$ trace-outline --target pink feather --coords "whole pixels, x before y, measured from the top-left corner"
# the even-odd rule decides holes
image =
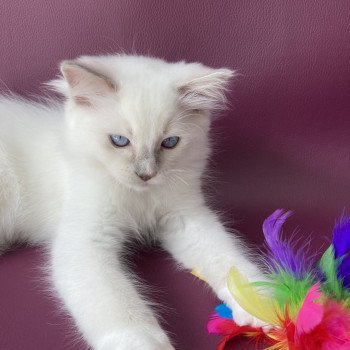
[[[324,312],[323,307],[320,303],[314,302],[321,297],[320,289],[320,285],[321,284],[317,283],[310,288],[305,298],[302,306],[298,314],[296,322],[296,336],[298,339],[302,333],[308,333],[314,329],[317,325],[321,323],[323,316]]]
[[[218,314],[214,313],[211,317],[207,325],[207,328],[209,333],[222,335],[223,337],[220,342],[217,346],[216,350],[224,350],[226,344],[235,338],[242,335],[248,338],[255,343],[255,347],[258,348],[261,344],[266,343],[271,345],[274,344],[274,341],[270,339],[261,327],[257,328],[246,325],[247,326],[239,326],[232,320],[220,317]]]
[[[297,349],[300,350],[350,350],[350,311],[343,305],[333,301],[327,301],[324,305],[324,315],[322,321],[311,332],[300,335],[299,342]]]

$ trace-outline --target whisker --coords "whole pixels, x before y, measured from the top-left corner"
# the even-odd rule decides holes
[[[186,185],[189,186],[189,183],[185,181],[182,177],[176,174],[173,175]]]

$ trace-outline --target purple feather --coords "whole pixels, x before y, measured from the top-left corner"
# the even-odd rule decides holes
[[[338,277],[342,282],[344,288],[349,289],[350,289],[350,257],[348,254],[342,261],[339,266],[338,269],[337,273]]]
[[[346,217],[344,213],[337,221],[333,230],[333,245],[335,258],[338,259],[339,263],[337,271],[337,276],[342,282],[344,288],[350,289],[350,254],[350,217]]]
[[[333,243],[335,255],[335,258],[339,258],[348,253],[349,253],[350,249],[350,217],[347,217],[343,214],[337,221],[333,230]]]
[[[281,238],[281,233],[282,227],[287,218],[291,216],[293,212],[287,211],[286,213],[283,209],[278,209],[265,220],[263,224],[263,230],[265,238],[269,251],[268,259],[272,267],[276,272],[281,268],[288,272],[293,274],[297,278],[304,278],[309,269],[310,261],[305,256],[302,248],[295,252],[290,242]]]

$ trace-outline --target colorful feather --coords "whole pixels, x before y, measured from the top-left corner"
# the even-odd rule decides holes
[[[341,257],[345,255],[345,254],[349,254],[350,248],[350,217],[346,217],[344,213],[343,214],[337,221],[334,227],[333,232],[333,241],[332,241],[334,249],[335,257],[336,259]]]
[[[333,230],[333,239],[334,255],[338,262],[337,271],[337,278],[341,280],[342,286],[346,289],[350,289],[350,226],[350,217],[347,217],[343,214],[337,221]]]
[[[268,260],[277,274],[281,270],[289,273],[297,278],[303,279],[309,270],[310,264],[309,258],[306,258],[304,251],[304,247],[300,248],[295,252],[290,241],[282,239],[281,235],[282,227],[288,217],[289,217],[293,214],[289,211],[285,212],[281,209],[278,209],[263,222],[263,231],[269,252]]]
[[[258,344],[262,342],[265,338],[265,334],[262,328],[256,328],[249,326],[241,326],[237,325],[234,321],[224,318],[220,317],[216,312],[211,316],[207,326],[208,333],[222,335],[223,338],[217,347],[217,350],[223,350],[226,344],[232,339],[238,336],[242,335],[254,340]]]
[[[231,269],[228,278],[228,287],[232,295],[243,309],[254,316],[274,326],[265,333],[262,328],[253,328],[249,326],[238,326],[231,318],[230,310],[225,305],[221,305],[216,309],[217,313],[209,320],[208,329],[211,333],[221,334],[223,338],[218,346],[217,350],[224,350],[225,344],[237,336],[242,335],[254,341],[256,345],[266,343],[266,350],[350,350],[350,219],[343,215],[337,222],[333,231],[333,244],[325,251],[317,265],[312,266],[312,259],[308,258],[303,249],[296,251],[290,241],[281,239],[282,226],[291,213],[277,210],[263,223],[263,229],[268,249],[267,266],[269,270],[265,280],[251,283],[235,269]],[[270,297],[266,296],[266,291],[271,292]]]
[[[220,317],[232,320],[233,319],[233,315],[232,311],[229,307],[224,304],[219,304],[215,309],[216,312]]]
[[[311,273],[307,274],[303,279],[296,279],[293,275],[281,269],[278,273],[273,272],[268,276],[269,282],[254,282],[253,285],[259,287],[264,287],[269,289],[273,295],[274,299],[280,310],[284,309],[285,305],[288,305],[289,313],[292,318],[295,318],[302,304],[307,293],[311,286],[315,283],[313,275]]]
[[[320,288],[320,284],[318,283],[311,287],[306,296],[302,306],[298,314],[296,321],[296,336],[300,338],[300,335],[304,333],[308,333],[314,329],[314,328],[321,323],[323,316],[323,306],[316,301],[321,297]]]
[[[277,328],[271,329],[267,335],[271,340],[272,344],[265,350],[295,350],[294,341],[295,325],[289,315],[288,308],[287,306],[284,311],[284,315],[280,316],[280,326]]]
[[[197,270],[193,269],[191,272],[192,276],[193,275],[204,282],[208,283],[207,279],[198,272]]]
[[[291,212],[285,212],[279,208],[263,222],[263,230],[268,248],[268,266],[270,270],[268,276],[269,282],[262,282],[253,284],[260,287],[266,287],[273,291],[274,298],[281,310],[288,304],[290,315],[294,318],[297,314],[310,287],[315,283],[315,279],[310,267],[311,259],[305,255],[303,247],[295,252],[292,244],[287,240],[282,240],[281,235],[282,227],[285,221],[291,214]]]
[[[328,300],[324,305],[324,315],[322,321],[311,331],[307,333],[303,333],[299,335],[296,342],[299,350],[350,350],[350,311],[340,304],[330,300]]]
[[[322,291],[328,295],[338,300],[343,298],[343,294],[342,282],[338,278],[338,268],[339,262],[335,257],[333,245],[331,245],[325,252],[321,258],[319,264],[319,268],[322,274]]]
[[[345,255],[347,256],[343,257],[339,263],[337,274],[338,277],[341,281],[342,285],[346,290],[343,291],[343,294],[345,294],[349,295],[350,291],[350,255]]]
[[[276,305],[273,300],[267,297],[261,295],[257,292],[256,288],[249,283],[249,281],[234,268],[231,268],[228,278],[228,287],[231,293],[234,298],[240,305],[244,309],[249,313],[261,320],[274,325],[278,325],[278,314],[276,314]]]

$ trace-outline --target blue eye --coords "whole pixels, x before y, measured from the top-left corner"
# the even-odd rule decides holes
[[[125,137],[120,135],[112,134],[111,136],[110,134],[110,139],[113,144],[118,147],[123,147],[127,146],[130,142],[128,138]]]
[[[176,136],[172,136],[172,137],[167,138],[163,140],[161,144],[162,146],[163,147],[169,149],[174,148],[178,143],[180,139],[180,138]]]

